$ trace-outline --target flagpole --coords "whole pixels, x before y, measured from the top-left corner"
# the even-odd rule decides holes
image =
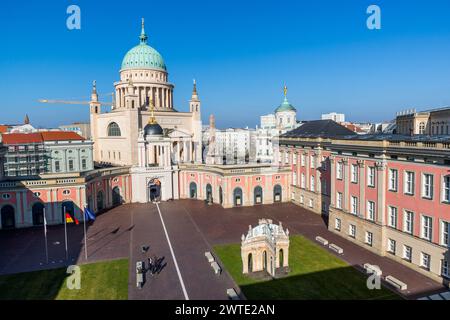
[[[87,251],[87,242],[86,225],[86,214],[85,209],[86,211],[86,206],[83,212],[84,229],[84,236],[85,252],[85,256],[86,262],[88,258]]]
[[[63,206],[63,217],[64,221],[65,237],[65,248],[66,256],[66,260],[68,260],[68,254],[67,237],[67,222],[65,206]]]
[[[46,261],[47,265],[49,262],[48,248],[47,231],[47,227],[46,214],[45,205],[43,209],[44,219],[44,227],[45,243]]]

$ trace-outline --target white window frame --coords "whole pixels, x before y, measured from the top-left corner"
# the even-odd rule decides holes
[[[358,213],[358,197],[354,196],[351,196],[351,213],[355,215],[359,214]]]
[[[341,223],[341,219],[337,218],[335,218],[335,230],[341,231],[341,228],[342,224]]]
[[[433,187],[434,181],[434,177],[432,174],[424,173],[422,175],[422,197],[426,199],[433,199],[433,191],[434,193]],[[427,180],[430,179],[431,181]]]
[[[373,245],[373,234],[372,232],[366,231],[365,243],[371,246]]]
[[[413,251],[412,247],[411,247],[407,245],[403,245],[403,259],[410,262],[412,261],[412,249]]]
[[[398,170],[396,169],[389,169],[389,191],[394,191],[395,193],[398,189]]]
[[[343,180],[343,169],[344,171],[343,167],[344,167],[342,162],[338,162],[337,164],[336,173],[336,179],[341,180]]]
[[[450,175],[445,175],[447,176],[443,176],[442,181],[442,202],[446,203],[450,203]]]
[[[305,160],[306,162],[305,155],[303,154],[301,154],[301,166],[304,167],[305,165]]]
[[[305,189],[306,185],[306,181],[305,174],[303,173],[301,173],[301,188]]]
[[[370,187],[375,187],[376,180],[375,175],[376,175],[375,172],[376,172],[375,167],[368,167],[367,174],[367,185]]]
[[[356,164],[352,164],[351,167],[351,182],[354,183],[358,183],[358,178],[359,174],[358,169],[358,165]]]
[[[356,226],[352,224],[349,224],[349,236],[353,238],[356,238]]]
[[[338,209],[342,209],[343,194],[341,192],[337,192],[336,195],[336,206]]]
[[[421,220],[421,238],[430,241],[432,241],[433,237],[433,218],[429,216],[422,215]]]
[[[315,192],[315,177],[316,176],[312,175],[310,177],[310,191]]]
[[[390,239],[389,237],[388,242],[388,252],[395,255],[396,253],[396,241],[394,239]]]
[[[414,212],[413,212],[409,210],[404,210],[403,221],[403,230],[404,232],[409,234],[413,234],[414,230]],[[410,217],[412,219],[407,219]]]
[[[398,225],[398,208],[393,206],[389,206],[388,209],[388,226],[396,229]]]
[[[294,170],[293,172],[292,183],[295,187],[297,184],[297,172]]]
[[[371,221],[374,221],[375,219],[375,214],[376,206],[374,201],[367,200],[367,219]]]
[[[449,267],[449,261],[446,259],[441,259],[441,275],[446,278],[450,278]]]
[[[410,195],[414,195],[415,193],[415,172],[411,171],[405,171],[404,178],[404,194]]]
[[[440,244],[443,246],[450,248],[450,222],[442,220],[440,224],[441,224],[441,228]]]
[[[429,254],[422,252],[421,253],[420,262],[420,266],[426,269],[426,270],[430,270],[431,262],[431,256]]]

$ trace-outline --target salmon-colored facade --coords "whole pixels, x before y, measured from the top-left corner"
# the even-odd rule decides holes
[[[417,139],[402,136],[382,138],[378,136],[361,138],[356,136],[344,138],[299,137],[281,139],[281,159],[288,159],[291,166],[291,174],[294,179],[292,200],[296,203],[328,217],[328,229],[380,255],[389,257],[447,285],[449,281],[450,240],[450,141],[446,140],[430,141],[425,138]],[[329,191],[327,196],[316,189],[311,191],[310,176],[319,173]],[[312,169],[308,161],[302,166],[301,155],[309,156],[316,155],[322,157],[322,166]],[[322,202],[321,206],[315,204],[311,206],[306,199]],[[325,164],[328,160],[330,170],[324,170]],[[304,186],[301,181],[302,173],[306,177]],[[322,201],[329,201],[328,211]]]

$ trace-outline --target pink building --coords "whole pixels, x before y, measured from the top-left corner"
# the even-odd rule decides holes
[[[294,131],[280,138],[280,148],[292,165],[292,176],[297,180],[298,186],[293,185],[292,201],[328,216],[328,225],[330,230],[380,255],[388,257],[448,285],[449,274],[448,265],[450,258],[449,250],[450,216],[450,140],[448,136],[437,137],[388,135],[336,135],[336,133],[310,136]],[[300,171],[294,154],[309,156],[314,153],[322,158],[322,166],[318,169],[308,168],[308,162]],[[308,176],[315,175],[310,171],[320,172],[320,177],[329,188],[327,193],[312,190]],[[305,184],[296,177],[305,173]],[[320,206],[314,201],[321,201]],[[312,198],[313,206],[309,205]]]

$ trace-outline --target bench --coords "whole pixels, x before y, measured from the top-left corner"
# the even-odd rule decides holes
[[[365,265],[364,263],[364,269],[365,269],[367,273],[374,274],[378,276],[380,276],[382,275],[382,271],[381,270],[378,266],[369,264],[370,263],[366,263]]]
[[[329,241],[319,236],[318,236],[314,239],[317,241],[322,244],[322,245],[327,246],[329,242],[327,242]]]
[[[342,254],[343,253],[343,249],[335,244],[331,244],[330,243],[329,248],[332,250],[338,253],[338,254]]]
[[[390,275],[385,278],[386,282],[393,286],[394,287],[398,289],[402,290],[402,291],[407,289],[407,284],[406,284],[401,281]]]
[[[215,260],[212,254],[210,253],[212,252],[207,251],[209,252],[205,252],[205,255],[209,263],[211,263],[215,261]]]
[[[234,288],[229,288],[231,289],[227,289],[227,294],[229,299],[232,300],[240,300],[240,298],[236,292]]]
[[[216,274],[220,274],[222,270],[221,269],[217,262],[213,262],[212,261],[211,266],[213,269],[215,273]]]
[[[429,299],[434,300],[445,300],[440,296],[442,295],[436,294],[434,295],[429,296]]]
[[[450,291],[446,292],[440,294],[444,299],[445,300],[450,300]]]

